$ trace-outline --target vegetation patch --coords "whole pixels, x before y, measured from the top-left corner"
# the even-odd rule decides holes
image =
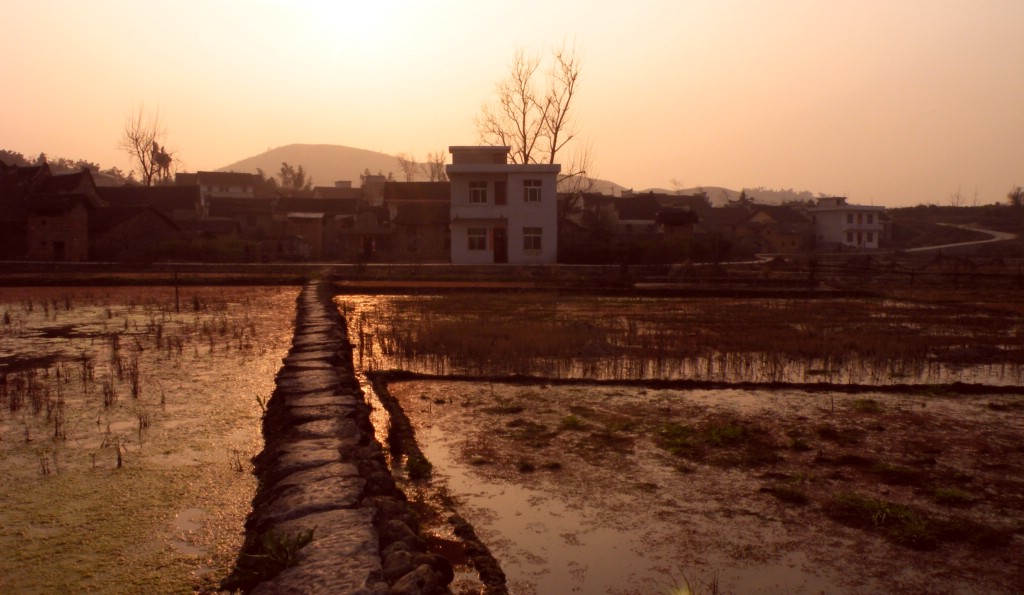
[[[788,484],[778,484],[774,485],[762,487],[760,491],[771,494],[781,501],[788,503],[802,506],[807,504],[811,501],[806,492],[797,486]]]
[[[914,486],[919,485],[923,482],[924,478],[923,474],[916,470],[906,467],[885,462],[879,462],[870,467],[870,471],[878,476],[883,483],[893,485],[903,485]]]
[[[844,492],[835,495],[825,510],[826,514],[835,520],[845,525],[874,531],[899,544],[917,549],[931,549],[939,545],[941,533],[939,525],[924,513],[912,507],[883,500],[865,497],[854,493]]]
[[[953,487],[937,487],[932,490],[931,494],[932,498],[935,502],[946,506],[955,507],[970,507],[975,503],[975,499],[968,493],[960,489]]]
[[[818,436],[822,439],[841,445],[854,445],[860,443],[863,437],[863,431],[850,428],[838,428],[832,424],[826,423],[818,426],[815,430]]]
[[[521,418],[517,418],[507,423],[508,435],[514,440],[518,442],[524,443],[528,446],[535,448],[542,448],[548,445],[555,434],[552,432],[543,424]]]
[[[586,425],[581,418],[574,414],[570,414],[562,418],[559,427],[559,431],[581,431],[586,429]]]
[[[504,401],[493,407],[484,408],[483,411],[487,413],[505,415],[513,415],[523,413],[526,408],[521,403],[508,401]]]
[[[247,592],[260,583],[275,577],[283,570],[296,564],[298,560],[298,552],[313,540],[315,528],[290,534],[281,533],[271,529],[261,535],[254,552],[242,554],[234,572],[222,582],[221,589],[228,591],[243,591]]]
[[[884,412],[884,407],[880,402],[875,399],[867,398],[863,398],[859,399],[855,399],[850,405],[851,409],[860,413],[873,414],[879,414]]]

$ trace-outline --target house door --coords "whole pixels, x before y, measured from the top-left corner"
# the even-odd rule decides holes
[[[508,263],[508,246],[506,230],[505,228],[493,228],[493,247],[494,263]]]

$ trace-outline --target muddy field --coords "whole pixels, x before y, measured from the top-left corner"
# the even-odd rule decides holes
[[[183,288],[177,296],[171,287],[52,288],[0,288],[0,475],[0,549],[0,592],[188,593],[214,589],[234,565],[255,487],[249,460],[260,448],[260,401],[269,398],[281,359],[290,345],[296,288]]]
[[[649,390],[611,386],[524,386],[493,383],[419,381],[392,383],[389,390],[401,403],[436,474],[430,482],[409,484],[414,498],[441,508],[432,525],[438,536],[452,538],[443,502],[468,519],[502,565],[513,593],[666,593],[677,583],[715,580],[723,593],[903,592],[1015,593],[1024,578],[1024,431],[1024,402],[1019,397],[816,393],[733,390],[697,391]],[[477,589],[469,577],[464,593]]]
[[[687,584],[702,593],[817,593],[821,592],[1012,593],[1024,582],[1024,402],[1020,396],[1022,308],[1015,296],[979,297],[948,292],[833,301],[552,299],[527,295],[366,298],[340,295],[364,370],[416,370],[423,377],[390,382],[387,392],[400,404],[433,471],[429,479],[407,479],[422,474],[423,463],[398,457],[395,465],[440,547],[460,558],[452,517],[466,519],[500,564],[512,593],[668,593]],[[482,584],[467,560],[455,585],[456,592],[479,592]],[[656,380],[709,381],[708,388],[677,389]]]

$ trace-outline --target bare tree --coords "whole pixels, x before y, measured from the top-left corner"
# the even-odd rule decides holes
[[[1015,208],[1021,208],[1024,204],[1024,189],[1020,186],[1014,186],[1007,195],[1008,204]]]
[[[491,145],[509,146],[512,161],[519,164],[536,163],[553,164],[560,161],[564,153],[577,137],[575,110],[583,64],[574,47],[563,47],[553,51],[550,67],[541,72],[541,59],[518,49],[510,66],[508,76],[497,85],[495,97],[490,104],[485,104],[476,120],[481,142]],[[558,179],[558,188],[563,197],[559,210],[559,218],[563,219],[576,210],[583,194],[593,190],[594,180],[592,176],[593,154],[589,145],[578,148],[564,165]]]
[[[431,152],[427,154],[425,162],[421,165],[424,175],[432,182],[442,182],[447,181],[447,176],[445,170],[447,156],[446,152],[442,150],[443,151]]]
[[[963,198],[961,193],[961,189],[959,186],[955,193],[951,193],[949,199],[949,203],[951,207],[959,207],[963,206]]]
[[[567,49],[563,47],[554,52],[554,64],[548,74],[548,89],[544,104],[544,138],[547,144],[548,164],[554,164],[556,155],[576,137],[573,107],[581,72],[581,60],[576,56],[575,47]]]
[[[513,163],[555,163],[559,154],[576,136],[574,110],[581,72],[581,62],[574,48],[563,48],[553,51],[551,67],[541,76],[541,60],[521,49],[517,51],[510,67],[508,76],[497,85],[496,96],[492,102],[484,105],[476,121],[482,143],[510,146]]]
[[[590,146],[588,144],[575,153],[565,169],[566,173],[559,175],[558,190],[563,197],[559,205],[559,220],[561,221],[578,210],[584,195],[594,191],[595,181],[591,173],[593,166],[593,153]]]
[[[138,109],[127,116],[119,147],[128,154],[133,163],[133,171],[137,171],[143,185],[150,186],[159,181],[168,181],[171,176],[175,155],[173,151],[168,151],[163,143],[167,132],[162,126],[158,111],[147,116],[144,108],[141,104]]]
[[[526,53],[520,48],[515,55],[507,78],[498,83],[493,103],[484,105],[476,123],[482,141],[487,144],[511,147],[512,162],[522,164],[536,162],[533,153],[538,141],[544,130],[543,96],[539,96],[535,86],[535,75],[540,65],[539,59]]]
[[[406,153],[400,153],[395,156],[399,162],[399,166],[403,173],[406,182],[413,182],[415,178],[416,173],[419,169],[419,165],[416,161],[414,156]]]

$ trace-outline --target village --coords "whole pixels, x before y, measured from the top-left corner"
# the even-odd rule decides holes
[[[884,207],[851,204],[843,197],[821,196],[814,200],[787,204],[762,204],[745,195],[715,207],[706,193],[624,192],[617,196],[581,190],[563,191],[558,164],[516,164],[509,157],[509,146],[451,146],[446,181],[395,181],[394,176],[367,171],[361,178],[286,192],[260,174],[218,171],[180,172],[155,185],[110,185],[87,169],[56,174],[45,161],[32,166],[0,165],[0,259],[8,261],[150,263],[157,262],[286,262],[512,264],[661,264],[739,260],[759,254],[792,255],[869,253],[887,249],[892,221]]]

